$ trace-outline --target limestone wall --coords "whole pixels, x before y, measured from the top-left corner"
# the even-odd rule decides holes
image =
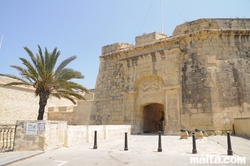
[[[235,118],[234,121],[234,126],[235,134],[239,136],[248,137],[250,137],[250,117],[245,117],[243,118]]]
[[[250,31],[246,31],[221,31],[199,32],[189,37],[185,37],[185,45],[183,40],[182,49],[186,49],[182,72],[182,98],[183,102],[182,117],[182,124],[187,127],[194,128],[204,128],[208,130],[232,130],[232,128],[234,117],[250,116],[249,106],[250,102],[249,94],[250,82],[249,72],[250,72],[248,63],[249,63],[250,37]],[[189,48],[187,48],[187,42]]]
[[[76,126],[68,125],[67,128],[66,135],[65,146],[67,147],[76,146],[87,142],[88,135],[87,132],[88,132],[87,127],[86,125]]]
[[[4,77],[0,77],[0,124],[15,124],[17,120],[35,120],[37,119],[39,104],[39,97],[35,96],[34,90],[32,87],[14,86],[3,86],[7,83],[12,81],[12,80]],[[87,93],[86,95],[87,100],[90,100],[90,101],[85,103],[84,101],[76,101],[80,104],[79,108],[70,101],[66,99],[61,99],[50,97],[47,103],[45,110],[44,116],[44,120],[48,120],[48,107],[51,110],[59,110],[59,107],[62,113],[64,109],[71,110],[76,107],[79,113],[78,115],[74,115],[74,117],[79,117],[79,119],[70,118],[70,125],[71,124],[77,124],[75,123],[82,124],[87,122],[81,122],[82,119],[87,119],[90,110],[92,105],[91,98],[93,98],[93,92],[89,97]],[[66,116],[57,115],[59,116],[54,115],[56,116],[52,116],[51,120],[65,120],[65,118],[69,118],[71,116]],[[76,120],[76,122],[73,121]]]
[[[105,125],[104,128],[105,135],[105,139],[115,138],[116,137],[120,137],[124,136],[125,132],[129,135],[131,134],[131,126],[129,125]]]
[[[233,123],[235,117],[242,117],[250,115],[249,106],[250,97],[249,88],[250,70],[249,66],[250,48],[250,19],[201,19],[177,26],[172,36],[157,39],[156,33],[152,33],[135,38],[142,41],[140,44],[122,49],[113,49],[112,52],[104,52],[100,58],[99,72],[96,83],[94,104],[93,105],[90,118],[91,124],[132,124],[136,134],[142,132],[143,124],[143,111],[146,105],[156,103],[164,105],[165,127],[165,133],[173,133],[181,128],[193,129],[198,128],[202,128],[206,130],[232,130]],[[106,49],[111,45],[103,47]]]
[[[136,45],[142,45],[155,42],[156,41],[160,39],[168,38],[167,37],[167,35],[160,33],[155,32],[148,34],[144,34],[141,36],[137,36],[135,39]]]
[[[102,55],[100,58],[101,63],[100,64],[98,76],[95,89],[95,97],[90,119],[91,124],[134,124],[134,133],[142,133],[143,117],[143,106],[153,103],[158,103],[166,105],[166,97],[172,93],[167,94],[166,90],[169,91],[180,87],[180,75],[182,58],[180,55],[181,51],[175,41],[169,40],[165,41],[161,40],[162,42],[144,45],[124,50],[118,50],[114,52]],[[180,94],[177,90],[174,95],[173,101],[177,104],[180,103],[179,96]],[[180,123],[178,113],[174,114],[176,125]],[[179,106],[175,105],[173,111]],[[166,120],[169,116],[166,113]]]
[[[16,151],[37,151],[35,150],[45,151],[54,149],[65,146],[64,145],[65,138],[66,134],[65,133],[67,129],[67,122],[59,121],[17,121],[16,126],[16,131],[14,149]]]
[[[84,96],[86,100],[78,100],[76,106],[62,106],[60,105],[56,106],[48,107],[48,120],[57,120],[68,121],[66,122],[70,125],[88,125],[90,113],[93,103],[94,94],[92,93],[88,94],[85,94]]]
[[[129,125],[89,125],[73,126],[69,125],[67,128],[67,134],[65,144],[67,147],[80,145],[80,144],[88,142],[94,142],[94,132],[97,131],[97,140],[107,140],[111,138],[121,137],[125,135],[125,131],[129,136],[131,133],[131,126]]]
[[[207,19],[200,19],[182,24],[177,26],[174,31],[173,34],[173,36],[178,36],[192,33],[200,31],[209,30],[241,30],[245,29],[246,30],[250,30],[250,19],[248,18],[242,18],[244,19],[237,18],[233,19],[229,18],[213,19],[209,18]]]
[[[122,50],[130,47],[133,45],[126,43],[113,43],[115,44],[108,45],[103,47],[102,50],[102,54],[105,54],[113,52],[118,50]]]
[[[17,121],[16,125],[16,129],[14,149],[16,151],[46,151],[56,149],[64,146],[68,147],[80,145],[87,142],[94,142],[94,131],[97,131],[97,140],[106,140],[112,138],[124,136],[125,132],[130,135],[131,133],[131,125],[121,125],[117,126],[111,125],[103,126],[105,125],[95,125],[91,126],[85,125],[74,126],[70,125],[67,126],[67,121]]]
[[[0,94],[1,98],[0,103],[0,124],[15,124],[17,119],[18,120],[25,120],[25,119],[29,120],[33,120],[37,119],[39,103],[39,99],[35,96],[33,91],[29,90],[20,90],[19,88],[11,87],[7,87],[7,88],[0,85]],[[46,119],[46,113],[44,118]]]
[[[0,94],[1,98],[0,103],[1,106],[0,111],[1,112],[0,117],[0,124],[15,124],[17,119],[18,120],[33,120],[37,119],[39,104],[39,98],[35,96],[34,91],[31,89],[22,88],[18,87],[4,87],[0,83]],[[69,105],[73,105],[71,102],[65,99],[50,98],[47,103],[46,110],[44,116],[44,120],[48,119],[47,118],[47,107],[50,106],[59,105],[63,105],[67,104]]]

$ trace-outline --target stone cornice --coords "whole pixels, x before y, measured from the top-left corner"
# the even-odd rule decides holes
[[[182,89],[181,84],[175,84],[177,85],[173,85],[162,87],[164,90],[168,90],[181,89],[181,87]]]
[[[201,30],[190,33],[184,34],[177,36],[172,36],[162,39],[158,39],[160,40],[150,43],[149,43],[142,45],[137,46],[133,46],[116,51],[103,55],[100,56],[100,58],[108,59],[120,56],[121,58],[121,54],[128,54],[133,51],[136,52],[138,49],[138,52],[148,47],[152,47],[162,44],[162,48],[159,49],[151,52],[161,51],[159,50],[165,50],[169,48],[173,48],[177,45],[179,45],[179,41],[185,38],[195,37],[201,35],[209,35],[218,33],[226,35],[232,35],[235,33],[237,33],[237,35],[242,35],[240,34],[246,35],[250,35],[250,29],[236,29],[238,30],[232,29],[208,29],[206,30]],[[164,49],[164,45],[168,45],[166,44],[171,45],[165,48]],[[137,56],[143,55],[141,53],[137,53],[138,55]],[[125,59],[127,58],[123,58],[121,59]],[[132,53],[135,54],[137,54],[136,53]]]
[[[165,50],[175,49],[179,49],[180,51],[179,45],[173,45],[175,46],[171,46],[163,49],[154,50],[149,52],[144,52],[140,54],[138,54],[124,58],[118,59],[122,61],[123,60],[131,59],[135,58],[149,54],[151,54],[157,52],[161,52]]]

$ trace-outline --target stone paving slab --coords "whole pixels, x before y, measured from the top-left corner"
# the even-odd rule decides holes
[[[235,136],[231,136],[231,141],[232,149],[234,153],[234,154],[238,154],[238,155],[246,157],[250,160],[250,138],[247,138]],[[225,136],[212,136],[208,138],[218,143],[224,147],[227,148],[227,141],[225,141]],[[250,166],[250,163],[249,164]]]
[[[9,164],[12,166],[34,166],[32,165],[41,166],[60,166],[83,165],[117,166],[121,165],[136,166],[140,165],[147,166],[153,166],[172,165],[177,166],[200,165],[198,164],[190,164],[190,157],[203,157],[207,155],[223,158],[227,157],[238,157],[242,156],[247,158],[247,163],[242,165],[250,165],[250,157],[249,153],[250,141],[246,139],[232,136],[231,139],[234,155],[230,156],[227,155],[227,142],[226,136],[205,137],[204,139],[196,140],[196,143],[198,154],[192,154],[192,138],[182,139],[178,136],[162,136],[162,152],[158,152],[158,135],[128,135],[128,151],[124,151],[124,137],[114,138],[114,139],[98,141],[97,144],[98,148],[93,150],[93,143],[85,143],[77,147],[63,148],[45,152],[30,158]],[[226,166],[237,165],[239,164],[218,164],[221,166]],[[204,164],[207,165],[216,165],[214,164]],[[11,152],[5,154],[11,155]],[[0,153],[0,159],[2,157]]]
[[[23,151],[21,152],[8,152],[0,153],[0,166],[9,164],[15,162],[22,160],[38,155],[45,152],[41,151]]]

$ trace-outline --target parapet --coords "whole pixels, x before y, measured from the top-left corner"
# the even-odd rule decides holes
[[[167,38],[167,35],[157,32],[151,32],[153,33],[146,34],[140,35],[142,36],[138,36],[135,38],[136,44],[137,45],[141,45],[149,43],[154,42],[160,39]]]
[[[214,19],[200,19],[182,24],[177,26],[174,31],[173,34],[173,36],[177,36],[203,30],[242,30],[247,29],[245,30],[250,30],[250,18],[218,18]]]
[[[167,35],[161,33],[155,32],[151,32],[153,33],[146,34],[140,35],[142,36],[137,36],[135,39],[136,45],[134,46],[142,45],[154,42],[161,39],[167,38]],[[120,42],[108,45],[102,47],[102,55],[103,55],[117,51],[122,50],[124,49],[133,47],[133,45],[128,43],[118,43]]]
[[[200,31],[209,30],[250,30],[250,18],[207,18],[209,19],[203,18],[205,19],[200,19],[182,24],[177,26],[173,32],[173,36],[179,36],[183,35]],[[162,33],[156,32],[151,32],[153,33],[144,34],[135,38],[135,46],[143,45],[155,42],[162,39],[167,39],[168,37],[167,35]],[[129,43],[115,43],[113,44],[107,45],[102,47],[102,55],[122,50],[124,49],[133,47],[133,45]]]
[[[113,44],[107,45],[102,47],[102,55],[103,55],[113,52],[121,50],[127,48],[131,47],[134,45],[127,43],[115,43]]]

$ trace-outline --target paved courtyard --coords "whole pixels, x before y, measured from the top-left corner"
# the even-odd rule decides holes
[[[246,164],[218,164],[221,165],[250,165],[250,140],[235,136],[231,136],[231,139],[234,156],[227,156],[227,140],[226,136],[211,136],[200,140],[196,140],[196,143],[198,154],[192,154],[192,138],[186,139],[179,139],[179,136],[162,136],[162,152],[158,152],[158,135],[128,135],[128,151],[124,151],[124,137],[114,138],[114,139],[98,141],[97,144],[98,148],[93,150],[93,143],[86,143],[76,147],[62,148],[42,153],[40,152],[23,152],[23,156],[26,153],[26,159],[21,160],[7,164],[13,166],[62,166],[85,165],[117,166],[121,165],[136,166],[140,165],[147,166],[153,166],[172,165],[176,166],[199,165],[190,163],[190,157],[217,157],[223,160],[224,158],[229,157],[229,159],[234,157],[246,157]],[[7,152],[9,153],[0,154],[0,165],[4,157],[6,158],[12,154],[12,158],[16,155],[20,154],[22,152]],[[208,164],[201,164],[204,165],[217,165],[213,163]],[[32,156],[28,158],[28,153]],[[40,154],[33,156],[36,153]]]

